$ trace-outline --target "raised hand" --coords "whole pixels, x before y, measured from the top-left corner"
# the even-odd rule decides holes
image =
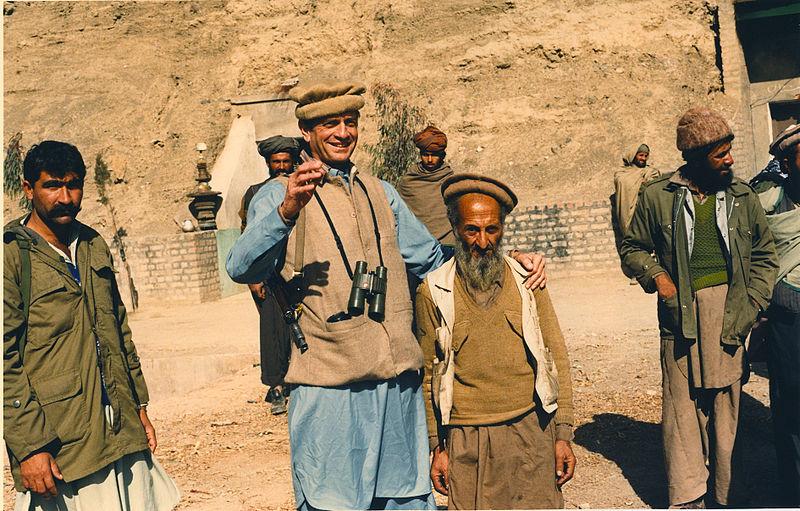
[[[289,177],[285,196],[283,201],[279,207],[279,212],[284,219],[288,220],[292,220],[296,219],[302,209],[312,198],[315,190],[325,173],[322,162],[315,160],[310,160],[299,166]]]

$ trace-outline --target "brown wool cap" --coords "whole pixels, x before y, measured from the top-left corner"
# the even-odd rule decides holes
[[[769,153],[777,157],[783,157],[789,149],[799,144],[800,144],[800,124],[793,124],[786,129],[780,134],[776,138],[770,146]]]
[[[678,149],[683,152],[691,151],[710,146],[727,139],[733,139],[734,135],[726,120],[718,113],[708,108],[702,107],[694,107],[683,114],[678,123],[676,140]]]
[[[360,110],[366,102],[362,96],[367,90],[363,83],[326,80],[321,80],[298,85],[289,91],[290,99],[298,103],[295,111],[296,117],[300,120],[311,120]]]
[[[441,185],[441,192],[445,202],[446,203],[465,194],[472,193],[478,193],[491,196],[499,202],[499,204],[509,212],[517,205],[518,199],[512,190],[504,183],[496,179],[475,173],[458,173],[447,178]]]
[[[414,144],[422,151],[440,152],[445,150],[447,146],[447,138],[446,134],[437,128],[431,125],[420,132],[414,135],[413,140]]]

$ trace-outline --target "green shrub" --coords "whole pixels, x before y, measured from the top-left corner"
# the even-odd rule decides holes
[[[370,156],[370,170],[373,175],[394,185],[405,172],[409,166],[417,161],[419,157],[418,151],[413,142],[413,135],[427,124],[424,113],[419,109],[408,104],[401,96],[399,92],[390,85],[378,82],[372,89],[378,120],[378,139],[375,145],[365,144],[365,150]]]
[[[104,205],[109,205],[108,189],[106,185],[110,184],[111,175],[110,171],[101,154],[97,154],[95,164],[95,174],[94,178],[98,191],[100,203]]]
[[[4,166],[4,187],[5,193],[12,199],[18,199],[20,207],[27,211],[31,209],[31,205],[24,193],[22,185],[23,177],[23,157],[20,142],[23,133],[17,132],[11,139],[5,149]]]

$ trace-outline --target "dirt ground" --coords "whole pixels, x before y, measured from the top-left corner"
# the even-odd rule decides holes
[[[230,97],[273,94],[285,82],[319,73],[353,77],[371,86],[387,82],[449,135],[448,158],[456,170],[488,169],[513,185],[525,207],[564,201],[605,199],[610,193],[613,172],[621,165],[621,156],[645,141],[652,147],[651,163],[670,171],[681,158],[673,144],[676,119],[692,104],[708,104],[729,112],[730,98],[722,94],[712,27],[715,0],[697,0],[451,0],[427,3],[417,0],[361,0],[353,3],[328,0],[196,0],[173,2],[4,2],[4,143],[20,131],[25,149],[46,137],[71,141],[81,148],[90,170],[84,208],[107,240],[111,229],[107,212],[97,201],[92,176],[96,154],[102,156],[114,175],[110,193],[120,226],[132,236],[177,232],[173,217],[188,218],[186,194],[194,187],[195,143],[208,143],[210,162],[219,154],[231,123]],[[372,97],[368,91],[356,161],[362,168],[369,158],[363,145],[376,142],[378,122]],[[6,201],[6,216],[18,212]]]
[[[570,351],[577,418],[574,448],[579,462],[575,479],[564,488],[568,508],[641,508],[666,506],[666,489],[660,438],[660,374],[654,298],[619,276],[602,274],[594,276],[552,278],[549,286]],[[258,368],[250,364],[237,372],[189,392],[153,395],[150,412],[160,439],[157,456],[179,484],[184,497],[179,509],[206,511],[218,510],[245,511],[293,508],[286,416],[272,417],[264,403]],[[131,323],[143,357],[179,356],[194,344],[205,353],[256,350],[255,311],[248,295],[240,294],[215,303],[137,311]],[[750,507],[770,507],[775,486],[774,449],[771,436],[765,367],[757,365],[743,395],[740,439],[747,474],[742,483],[750,497]],[[4,501],[10,507],[13,497],[6,470]],[[158,374],[145,374],[154,380]]]

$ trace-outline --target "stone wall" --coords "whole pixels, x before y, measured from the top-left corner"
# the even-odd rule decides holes
[[[221,290],[216,231],[206,231],[168,235],[125,238],[126,255],[139,297],[139,304],[184,302],[197,303],[218,300],[222,295]],[[117,248],[112,247],[121,295],[126,305],[130,305],[130,294],[127,273]]]
[[[756,154],[762,149],[754,147],[754,128],[750,105],[751,101],[747,71],[743,50],[736,31],[736,24],[734,4],[737,0],[723,0],[718,3],[719,37],[721,53],[722,77],[725,96],[731,101],[729,109],[724,114],[737,138],[734,144],[734,155],[736,162],[735,168],[738,176],[744,179],[748,179],[757,173]]]
[[[232,282],[225,273],[224,264],[227,252],[238,234],[222,230],[169,235],[126,238],[126,254],[141,305],[179,303],[199,303],[216,300],[234,293],[245,291],[246,287]],[[606,201],[583,203],[564,203],[521,209],[510,216],[507,222],[505,241],[507,247],[544,253],[548,260],[549,270],[555,274],[573,274],[604,271],[619,272],[619,259],[616,251],[615,236],[610,202]],[[130,305],[130,294],[126,270],[117,248],[112,247],[120,290],[124,302]]]
[[[619,270],[619,258],[616,251],[615,232],[612,220],[611,204],[607,201],[584,203],[565,203],[532,207],[514,212],[509,218],[506,225],[505,243],[507,247],[544,253],[548,260],[549,267],[556,273],[568,272],[573,273],[592,271]]]

